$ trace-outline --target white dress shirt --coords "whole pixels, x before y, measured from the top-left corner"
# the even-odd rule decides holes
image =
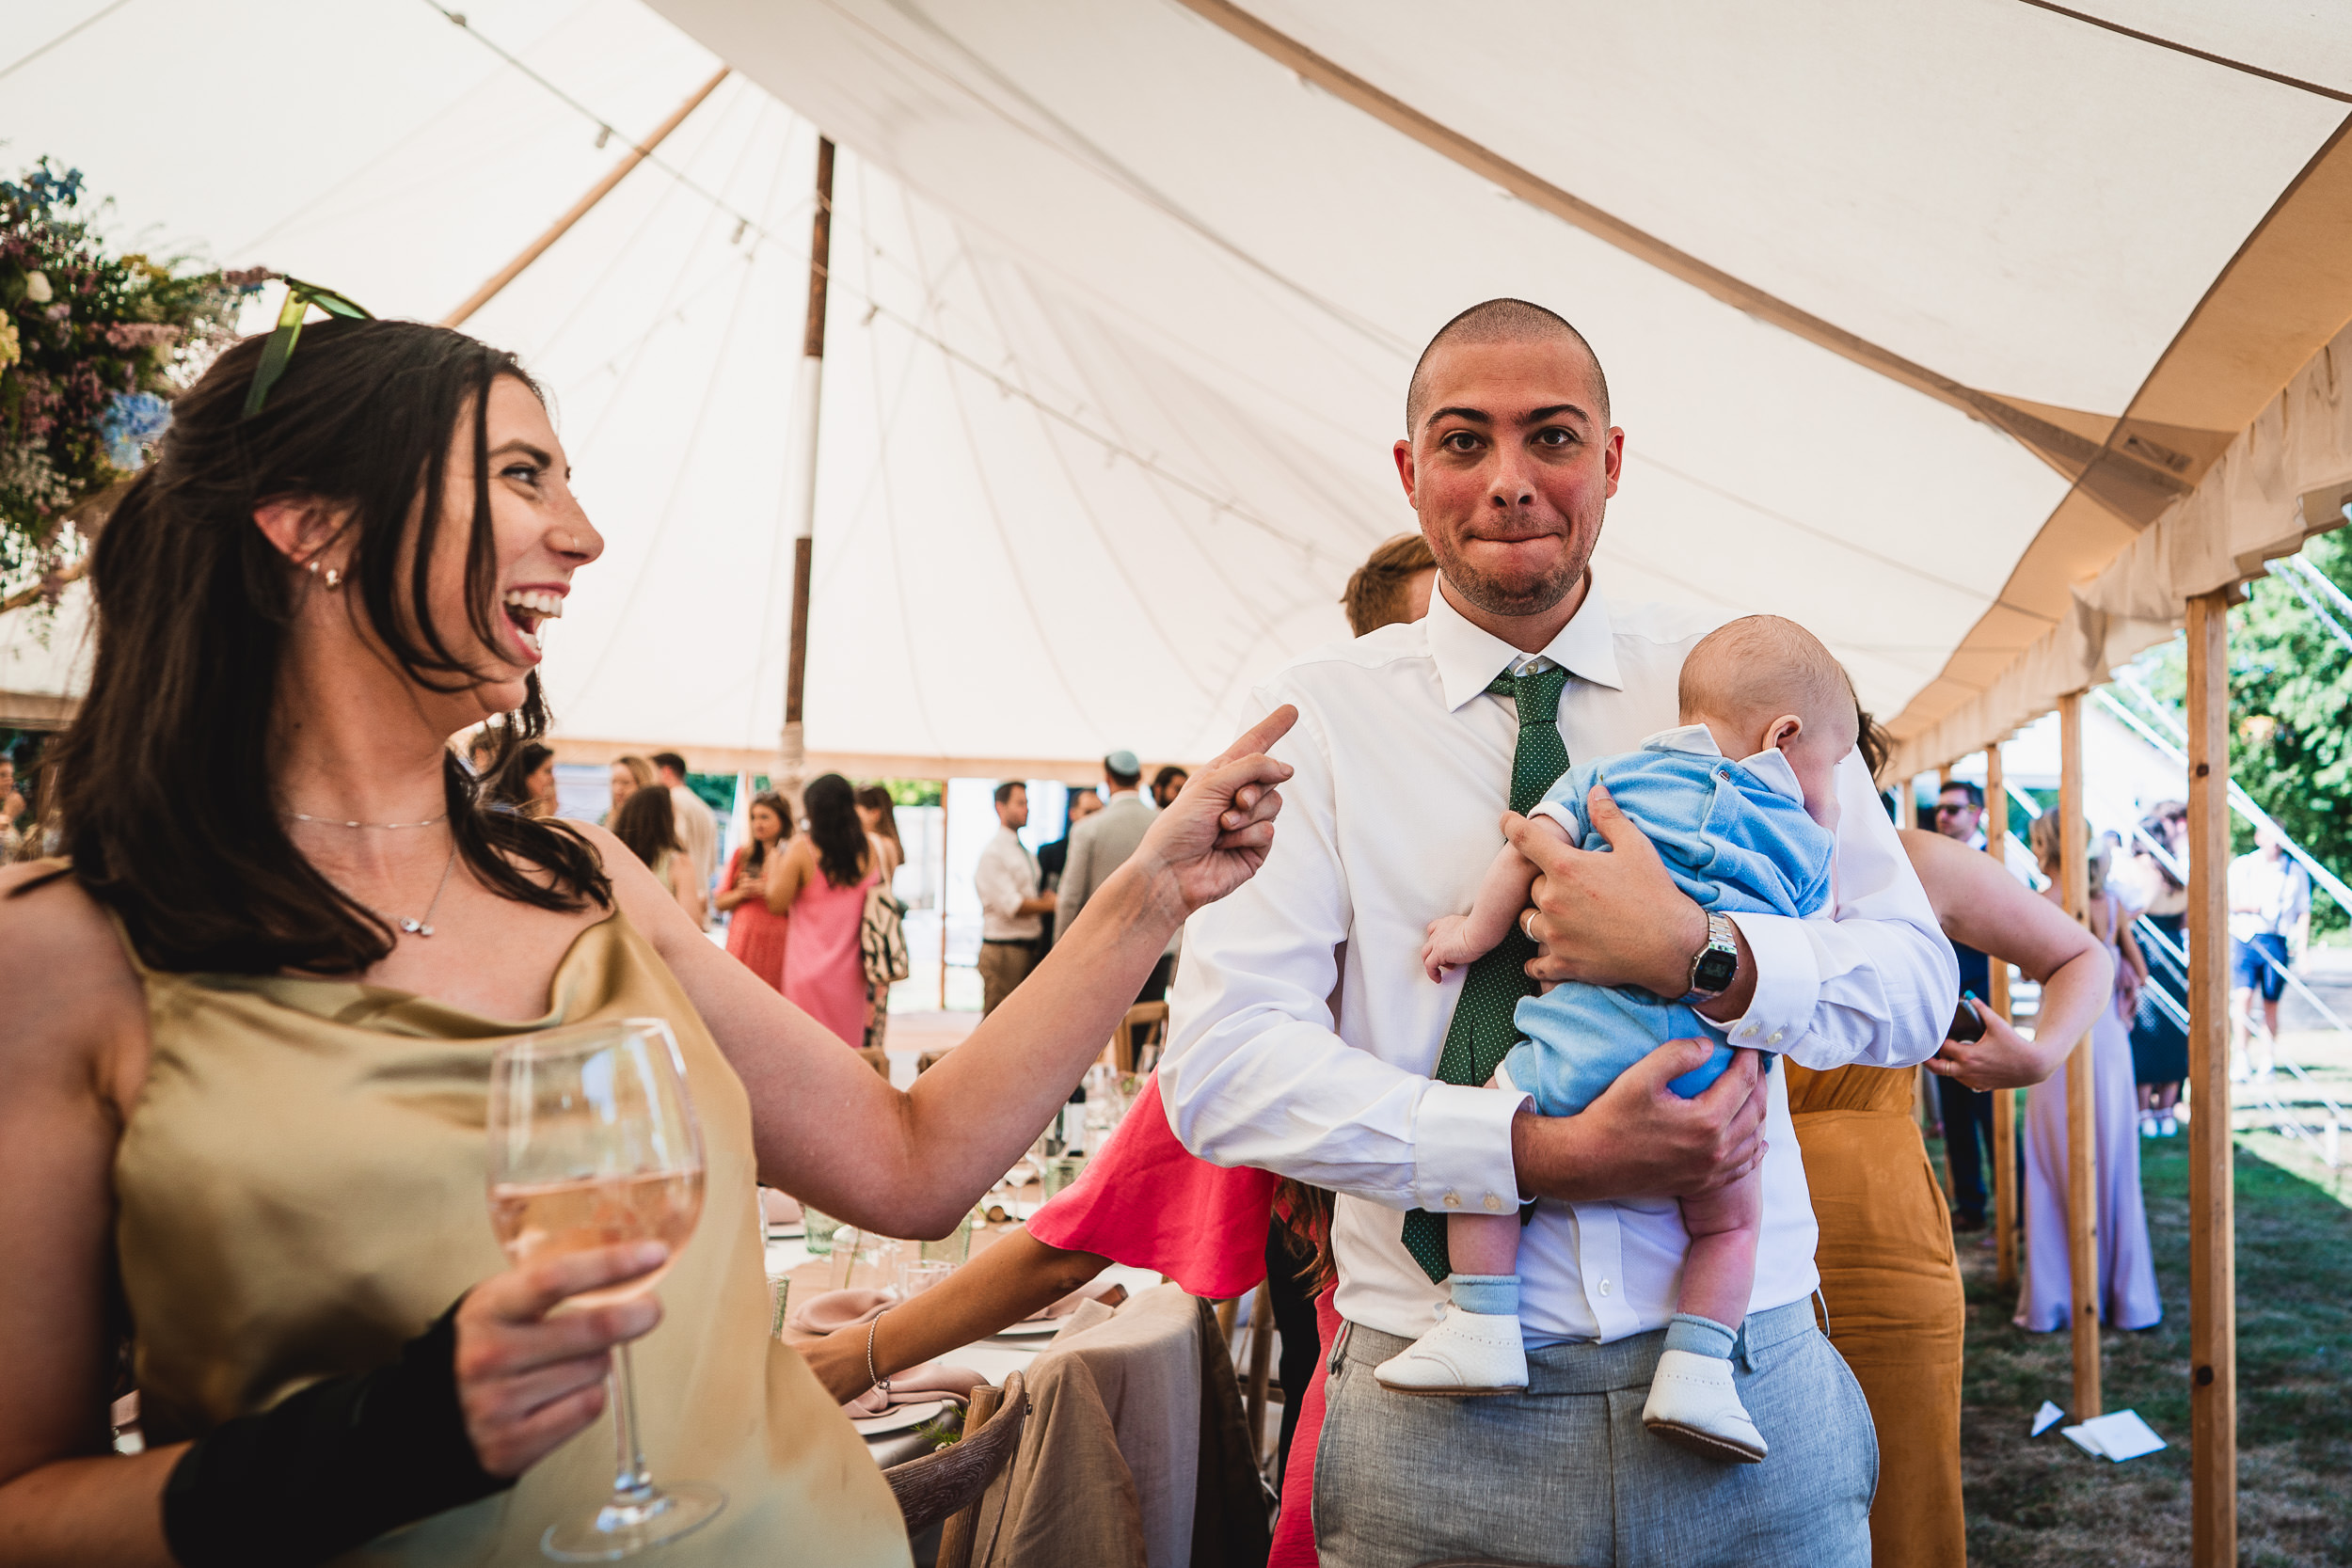
[[[1031,942],[1043,935],[1041,915],[1018,913],[1021,904],[1038,896],[1041,872],[1035,858],[1012,829],[1002,826],[983,849],[976,872],[976,886],[983,912],[982,940],[988,941]]]
[[[2290,938],[2311,906],[2310,879],[2302,865],[2283,851],[2275,858],[2261,848],[2232,860],[2228,874],[2228,895],[2233,908],[2228,920],[2231,936],[2241,943],[2261,933]],[[2257,910],[2240,910],[2233,906],[2256,903]]]
[[[1274,751],[1294,768],[1271,854],[1250,883],[1191,918],[1172,1001],[1171,1043],[1160,1075],[1170,1123],[1187,1148],[1219,1164],[1258,1166],[1339,1191],[1333,1236],[1343,1316],[1403,1337],[1425,1331],[1443,1297],[1401,1244],[1406,1210],[1509,1212],[1519,1200],[1509,1128],[1526,1097],[1496,1088],[1435,1084],[1433,1074],[1465,972],[1430,983],[1418,961],[1429,921],[1467,910],[1496,850],[1518,734],[1512,701],[1484,693],[1494,674],[1537,662],[1465,620],[1438,593],[1423,622],[1392,626],[1294,660],[1254,694],[1259,709],[1295,703],[1300,721]],[[1726,1027],[1730,1043],[1785,1053],[1808,1067],[1909,1066],[1934,1053],[1958,998],[1957,963],[1857,754],[1840,764],[1835,910],[1816,919],[1736,915],[1757,977],[1750,1009]],[[1672,1198],[1541,1204],[1518,1248],[1522,1322],[1532,1342],[1617,1338],[1665,1324],[1688,1241]],[[1710,622],[1660,607],[1611,608],[1596,591],[1540,657],[1570,671],[1557,720],[1571,763],[1626,751],[1677,721],[1679,665]],[[1762,1235],[1752,1310],[1800,1300],[1815,1289],[1815,1226],[1780,1070],[1770,1076]]]

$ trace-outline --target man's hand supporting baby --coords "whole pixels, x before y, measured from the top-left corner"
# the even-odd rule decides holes
[[[1715,1047],[1713,1040],[1685,1039],[1664,1043],[1576,1117],[1543,1117],[1523,1112],[1513,1123],[1514,1155],[1523,1195],[1575,1200],[1692,1195],[1726,1185],[1755,1168],[1762,1160],[1765,1082],[1756,1052],[1737,1051],[1731,1067],[1705,1093],[1686,1101],[1666,1087],[1671,1081],[1699,1066]],[[1535,911],[1527,927],[1541,950],[1526,970],[1538,980],[1639,986],[1671,1001],[1686,993],[1692,961],[1708,940],[1706,912],[1676,885],[1647,837],[1623,815],[1605,788],[1597,784],[1586,800],[1587,819],[1613,846],[1609,852],[1583,850],[1514,815],[1503,818],[1507,840],[1538,870],[1531,894]],[[1747,1010],[1756,979],[1744,937],[1740,937],[1740,961],[1732,988],[1698,1010],[1709,1018],[1732,1021]]]

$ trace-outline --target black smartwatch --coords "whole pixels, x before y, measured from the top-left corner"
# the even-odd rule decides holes
[[[1679,999],[1686,1005],[1695,1006],[1715,1000],[1731,987],[1737,977],[1739,956],[1735,928],[1728,916],[1712,912],[1708,916],[1708,941],[1692,960],[1688,991]]]

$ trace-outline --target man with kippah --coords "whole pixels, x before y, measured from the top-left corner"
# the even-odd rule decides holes
[[[1461,1558],[1549,1563],[1866,1567],[1876,1459],[1869,1414],[1850,1373],[1815,1323],[1815,1226],[1780,1072],[1760,1072],[1758,1052],[1824,1069],[1851,1063],[1904,1068],[1934,1053],[1958,997],[1955,961],[1857,754],[1836,762],[1835,892],[1820,915],[1708,913],[1678,887],[1652,845],[1597,786],[1584,814],[1610,848],[1593,851],[1530,831],[1524,816],[1574,764],[1629,751],[1676,722],[1679,669],[1709,618],[1603,598],[1590,562],[1624,457],[1598,358],[1565,319],[1521,300],[1493,300],[1449,322],[1415,367],[1393,459],[1440,574],[1427,616],[1303,656],[1261,687],[1253,701],[1296,704],[1301,717],[1276,753],[1292,766],[1281,836],[1249,886],[1190,922],[1161,1088],[1177,1136],[1215,1163],[1263,1167],[1340,1193],[1331,1232],[1341,1317],[1312,1507],[1322,1560],[1332,1568],[1404,1568]],[[1762,1175],[1755,1282],[1730,1354],[1740,1401],[1772,1440],[1764,1464],[1733,1465],[1647,1436],[1641,1417],[1665,1342],[1687,1243],[1677,1200],[1719,1191],[1754,1171]],[[1536,1116],[1527,1096],[1489,1083],[1538,980],[1640,988],[1720,1027],[1735,1059],[1708,1089],[1686,1101],[1667,1087],[1712,1054],[1711,1039],[1663,1043],[1573,1116]],[[1468,1400],[1385,1388],[1374,1372],[1439,1320],[1451,1213],[1506,1214],[1534,1200],[1516,1255],[1528,1386]],[[1538,869],[1530,908],[1493,951],[1433,983],[1420,962],[1429,923],[1467,910],[1505,836]]]

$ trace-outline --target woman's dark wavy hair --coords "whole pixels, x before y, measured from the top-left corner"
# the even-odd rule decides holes
[[[866,832],[855,809],[854,792],[846,779],[835,773],[826,773],[808,783],[803,801],[812,846],[818,853],[819,866],[829,885],[837,888],[852,886],[861,877],[860,863],[869,853]]]
[[[751,809],[766,808],[775,815],[782,826],[777,843],[780,847],[790,840],[796,830],[793,814],[785,799],[780,793],[771,790],[757,793],[750,803]],[[759,876],[764,866],[766,852],[766,845],[755,835],[749,835],[745,863],[745,875]]]
[[[341,594],[392,657],[421,685],[450,692],[476,685],[463,654],[428,610],[431,563],[447,530],[466,530],[468,628],[486,645],[497,641],[497,561],[490,522],[486,403],[500,375],[538,390],[512,356],[453,331],[415,323],[339,320],[310,325],[260,415],[240,416],[265,340],[252,337],[227,351],[174,404],[172,424],[97,539],[91,561],[97,627],[92,682],[73,725],[52,749],[57,817],[80,884],[119,915],[146,963],[172,972],[354,974],[381,960],[396,940],[389,923],[329,883],[292,845],[272,784],[276,692],[297,594],[326,590],[294,570],[255,524],[256,506],[275,498],[305,497],[349,509],[350,565]],[[566,826],[481,807],[478,783],[453,752],[442,769],[450,827],[470,874],[503,898],[556,911],[612,905],[610,888],[595,848]],[[472,515],[449,516],[441,505],[459,424],[472,418]],[[535,672],[523,706],[503,724],[508,748],[543,734],[549,720]]]
[[[683,847],[676,832],[675,803],[667,789],[658,785],[635,790],[613,816],[610,827],[615,837],[650,868],[658,865],[663,853],[678,853]]]

